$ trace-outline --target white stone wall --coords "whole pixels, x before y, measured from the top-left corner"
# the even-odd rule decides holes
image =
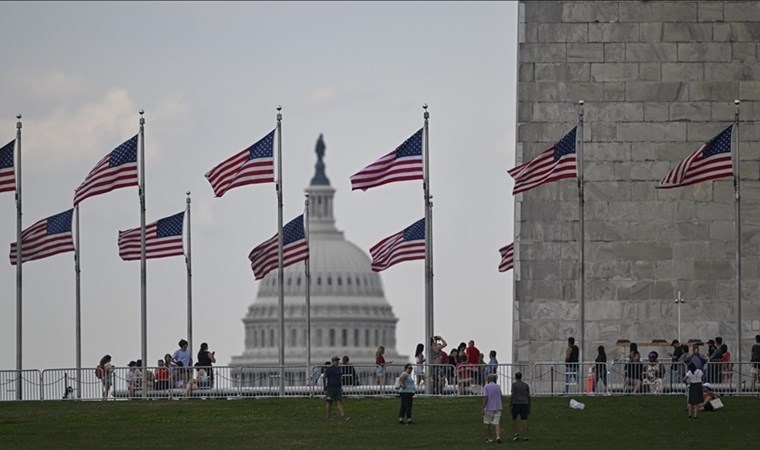
[[[760,125],[756,122],[760,116],[760,2],[683,1],[603,2],[529,2],[520,2],[517,163],[530,160],[577,124],[577,101],[585,100],[584,158],[585,190],[585,261],[586,359],[594,359],[597,345],[605,345],[609,356],[617,358],[616,340],[646,341],[677,338],[677,311],[673,300],[679,290],[686,301],[682,309],[682,340],[723,337],[736,358],[736,310],[734,192],[731,178],[676,189],[656,190],[655,186],[669,170],[734,120],[734,99],[742,99],[740,134],[742,209],[742,353],[746,361],[755,335],[760,332]],[[579,338],[578,265],[580,227],[577,180],[562,180],[515,197],[515,248],[514,361],[563,360],[567,336]]]

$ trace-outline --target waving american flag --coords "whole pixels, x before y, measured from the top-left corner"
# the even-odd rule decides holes
[[[283,226],[283,268],[304,260],[308,257],[308,247],[304,229],[304,215],[302,214]],[[268,273],[278,267],[278,233],[274,236],[256,247],[251,251],[248,258],[251,262],[251,266],[256,280],[262,279]]]
[[[183,240],[184,211],[159,220],[146,226],[146,259],[184,255]],[[118,243],[120,257],[126,261],[141,259],[141,227],[119,232]]]
[[[245,185],[274,182],[274,167],[273,148],[275,129],[263,138],[249,147],[224,161],[209,171],[205,176],[213,188],[216,197],[222,197],[228,190]]]
[[[72,234],[72,226],[73,208],[37,222],[22,232],[22,263],[43,258],[65,252],[71,252],[75,250]],[[12,265],[16,265],[18,257],[16,243],[11,243],[10,250],[10,260]]]
[[[730,126],[700,147],[687,158],[679,163],[675,168],[671,170],[661,182],[655,187],[664,189],[685,186],[705,181],[727,177],[733,177],[734,173],[732,165],[731,142],[732,126]]]
[[[75,206],[87,198],[120,188],[138,185],[137,149],[138,137],[137,134],[116,148],[102,159],[98,163],[87,176],[83,182],[75,191],[74,204]]]
[[[567,178],[577,178],[576,157],[576,126],[558,142],[541,153],[535,158],[508,171],[509,175],[513,177],[515,181],[513,195],[527,191],[543,184]]]
[[[423,179],[424,173],[422,150],[422,138],[423,130],[420,129],[397,148],[350,177],[352,190],[360,189],[365,190],[393,182]]]

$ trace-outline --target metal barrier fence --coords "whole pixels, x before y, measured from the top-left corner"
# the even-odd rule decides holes
[[[20,372],[13,370],[0,371],[0,401],[19,400],[17,392],[21,389],[20,400],[111,400],[145,398],[154,399],[275,397],[311,397],[324,395],[322,375],[325,366],[281,365],[251,367],[162,368],[158,367],[136,368],[117,367],[103,377],[98,377],[94,368],[72,369],[24,370]],[[605,364],[590,362],[571,364],[552,362],[541,362],[531,365],[501,364],[497,366],[479,365],[424,365],[411,373],[417,380],[417,395],[456,396],[481,395],[488,373],[495,373],[504,395],[509,395],[516,372],[522,372],[524,381],[529,384],[533,395],[684,395],[687,389],[683,379],[686,369],[683,363],[674,364],[667,360],[653,364],[646,362],[615,361]],[[405,366],[393,363],[380,372],[375,365],[341,365],[343,390],[345,396],[395,396],[397,391],[393,384]],[[760,395],[760,363],[742,363],[708,363],[703,370],[706,382],[710,382],[717,395]],[[741,388],[737,392],[736,385],[737,376],[742,378]],[[284,391],[279,390],[283,379]]]

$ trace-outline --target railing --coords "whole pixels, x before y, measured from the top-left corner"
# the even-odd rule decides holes
[[[311,397],[324,395],[322,374],[323,366],[287,365],[268,366],[244,367],[214,366],[210,368],[177,368],[170,370],[156,367],[142,368],[117,367],[103,378],[98,378],[94,368],[72,369],[24,370],[20,372],[13,370],[0,371],[0,401],[27,400],[96,400],[214,398]],[[422,379],[417,385],[417,396],[463,396],[482,395],[482,388],[489,373],[495,373],[504,394],[508,395],[516,373],[521,372],[533,395],[684,395],[687,389],[683,379],[686,369],[684,363],[673,364],[668,360],[652,365],[648,362],[633,363],[625,361],[615,361],[605,364],[589,362],[573,364],[542,362],[529,365],[501,364],[497,366],[479,365],[424,365],[421,375],[414,371],[411,376]],[[757,363],[711,363],[704,367],[705,379],[719,395],[760,395],[760,368]],[[395,379],[403,370],[403,365],[389,365],[379,374],[376,365],[343,365],[343,391],[345,396],[394,396],[398,392],[394,387]],[[736,380],[741,375],[741,389],[736,390]],[[281,379],[284,385],[283,395],[280,390]],[[16,392],[20,386],[21,396]]]

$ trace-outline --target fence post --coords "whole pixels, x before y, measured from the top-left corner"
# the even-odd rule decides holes
[[[551,386],[550,390],[552,397],[554,394],[554,367],[552,364],[550,372],[550,386]]]

